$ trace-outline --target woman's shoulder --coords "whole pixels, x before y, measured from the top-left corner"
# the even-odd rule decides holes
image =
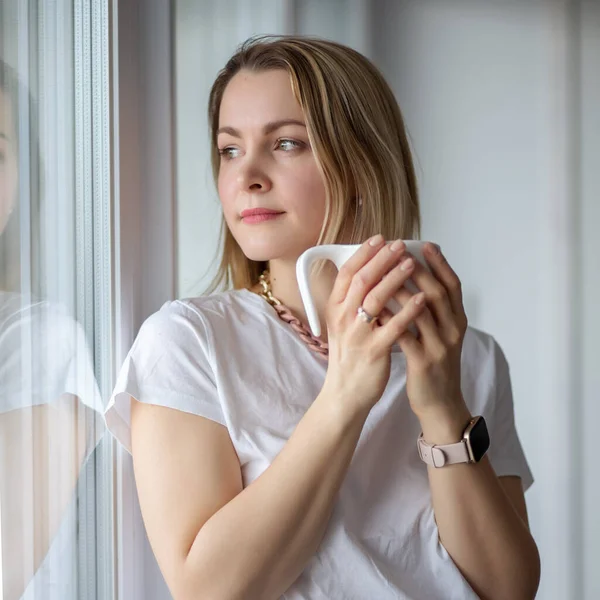
[[[480,358],[490,353],[491,352],[496,341],[493,335],[485,330],[468,325],[463,342],[463,353],[465,354],[470,358]]]
[[[82,328],[78,321],[72,316],[64,304],[32,296],[5,292],[0,292],[0,340],[13,339],[19,339],[19,344],[24,331],[29,330],[35,335],[38,342],[43,341],[56,345],[70,342],[81,335]]]
[[[183,314],[188,316],[188,318],[209,319],[215,316],[225,316],[229,314],[233,311],[243,310],[248,311],[260,305],[261,300],[256,294],[249,290],[244,288],[216,292],[199,296],[188,296],[165,302],[158,312]]]
[[[0,391],[0,412],[37,405],[54,403],[64,394],[75,395],[86,405],[97,411],[102,410],[102,402],[96,381],[87,335],[83,327],[63,302],[38,298],[27,295],[1,293],[0,298],[0,379],[3,384]],[[29,373],[36,376],[25,380],[22,371],[23,360],[30,368]],[[35,340],[32,345],[26,340]]]
[[[462,369],[472,375],[475,379],[486,378],[491,382],[498,379],[499,374],[508,370],[508,365],[504,351],[494,335],[481,329],[469,325],[464,337],[462,351]]]
[[[198,296],[184,297],[164,302],[162,306],[145,320],[141,329],[147,335],[150,331],[153,337],[175,337],[184,330],[205,330],[226,326],[230,327],[245,322],[248,314],[262,308],[260,304],[263,300],[248,289],[234,289]]]

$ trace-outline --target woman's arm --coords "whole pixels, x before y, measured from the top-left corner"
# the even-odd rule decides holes
[[[529,531],[522,488],[516,494],[514,482],[502,482],[496,475],[486,455],[479,463],[449,465],[439,468],[428,466],[428,472],[435,516],[441,541],[455,563],[477,594],[484,600],[522,600],[534,598],[539,584],[540,572],[540,559],[536,544]],[[448,415],[431,415],[429,419],[421,419],[424,439],[431,444],[443,444],[454,443],[461,439],[463,431],[471,416],[465,405],[463,411]],[[511,501],[509,494],[515,495],[515,502]]]
[[[63,394],[56,403],[14,410],[0,415],[0,494],[2,521],[2,548],[3,596],[4,600],[17,600],[39,567],[47,553],[71,500],[84,459],[89,450],[88,446],[90,429],[102,418],[71,394]]]
[[[434,511],[441,541],[457,566],[479,596],[485,600],[517,600],[534,598],[539,584],[540,562],[538,550],[525,522],[505,492],[488,459],[485,455],[479,463],[449,465],[439,468],[429,466],[428,471]],[[462,394],[461,383],[462,350],[468,324],[463,302],[461,281],[437,247],[429,243],[423,248],[430,272],[416,261],[412,280],[426,295],[427,308],[414,320],[422,336],[419,340],[410,332],[406,332],[397,340],[407,359],[407,392],[411,408],[420,421],[425,441],[429,444],[441,445],[459,442],[471,416]],[[511,401],[505,389],[499,401],[504,414],[504,421],[511,418]],[[506,386],[509,381],[507,364],[500,350],[496,347],[496,358],[504,370],[499,376]],[[403,303],[411,298],[405,289],[398,292],[398,300]]]
[[[132,401],[132,445],[135,475],[143,518],[154,553],[175,600],[188,600],[206,598],[225,600],[278,599],[299,576],[320,545],[368,414],[346,411],[325,387],[305,414],[273,463],[254,481],[241,492],[239,464],[227,435],[220,437],[222,426],[179,411]],[[209,429],[209,424],[221,429]]]

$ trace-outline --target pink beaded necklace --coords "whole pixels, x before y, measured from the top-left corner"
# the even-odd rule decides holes
[[[291,326],[312,351],[316,353],[322,358],[327,360],[328,356],[328,344],[313,335],[311,331],[292,313],[291,309],[284,305],[276,298],[272,295],[269,279],[269,270],[265,269],[258,279],[264,291],[258,294],[262,297],[274,308],[280,318]]]

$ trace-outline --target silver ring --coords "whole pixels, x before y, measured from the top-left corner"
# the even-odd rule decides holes
[[[357,313],[363,321],[369,324],[370,323],[374,320],[377,318],[375,316],[371,316],[368,312],[365,311],[362,306],[360,306],[357,311]]]

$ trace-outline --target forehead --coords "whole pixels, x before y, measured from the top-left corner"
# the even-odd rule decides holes
[[[277,119],[288,118],[295,118],[302,119],[303,115],[302,110],[293,93],[289,73],[282,69],[275,69],[256,73],[246,70],[242,70],[233,77],[225,89],[220,107],[219,120],[220,126],[245,127],[259,126],[264,123]]]

